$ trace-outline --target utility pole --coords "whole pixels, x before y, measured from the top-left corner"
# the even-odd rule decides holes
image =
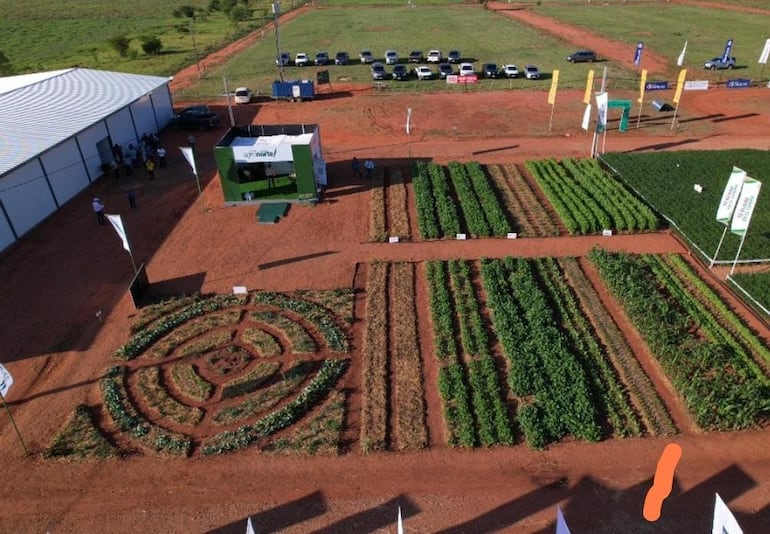
[[[203,79],[200,63],[199,57],[196,44],[195,37],[194,25],[195,17],[194,12],[190,20],[190,31],[192,39],[192,46],[199,78],[199,79]]]
[[[279,24],[278,19],[280,12],[280,3],[276,1],[272,3],[272,10],[274,21],[275,40],[276,52],[276,56],[279,68],[279,73],[280,81],[284,83],[284,66],[283,61],[281,57],[281,52],[279,42]]]

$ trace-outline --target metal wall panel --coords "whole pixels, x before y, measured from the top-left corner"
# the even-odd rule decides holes
[[[24,234],[56,210],[56,204],[46,181],[42,168],[37,160],[32,161],[5,175],[0,180],[0,197],[7,212],[13,226],[19,236]]]
[[[66,202],[89,185],[88,175],[74,138],[49,150],[40,157],[46,174],[60,206]]]

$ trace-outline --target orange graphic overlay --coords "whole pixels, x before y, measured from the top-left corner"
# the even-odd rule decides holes
[[[658,462],[652,487],[648,491],[644,503],[643,516],[646,520],[652,522],[656,521],[660,518],[662,505],[663,501],[668,497],[672,490],[675,470],[682,454],[682,448],[677,444],[669,444],[665,448]]]

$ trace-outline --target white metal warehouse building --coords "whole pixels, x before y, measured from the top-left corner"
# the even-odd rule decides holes
[[[126,147],[130,141],[136,143],[143,134],[160,131],[173,117],[172,99],[168,85],[171,78],[75,68],[63,70],[0,78],[0,251],[6,248],[102,175],[102,164],[113,161],[112,146],[116,143]]]

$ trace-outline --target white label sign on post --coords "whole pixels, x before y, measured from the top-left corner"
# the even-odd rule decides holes
[[[747,176],[746,172],[739,168],[734,166],[723,193],[718,209],[716,217],[717,221],[726,225],[728,224],[732,216],[740,194],[744,181]]]
[[[13,384],[13,378],[6,368],[0,364],[0,393],[3,397],[7,396],[7,392]]]

